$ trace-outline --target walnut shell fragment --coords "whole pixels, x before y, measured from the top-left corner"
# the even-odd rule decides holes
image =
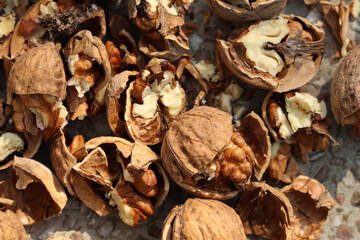
[[[220,199],[229,199],[234,197],[238,191],[248,184],[253,173],[253,167],[256,177],[260,179],[268,164],[270,159],[270,142],[268,136],[259,131],[259,136],[254,136],[250,131],[234,130],[231,116],[224,112],[215,108],[204,106],[200,106],[192,109],[182,114],[172,122],[169,129],[165,135],[161,149],[161,155],[163,166],[175,182],[185,190],[198,196],[207,198]],[[255,118],[251,115],[248,115],[243,122],[245,128],[259,127],[258,123],[259,117]],[[264,126],[259,125],[261,129],[265,129]],[[264,143],[264,147],[259,145]],[[254,151],[259,151],[257,155]],[[261,156],[259,159],[255,158]]]
[[[68,91],[67,98],[68,107],[71,120],[82,119],[86,116],[96,115],[100,110],[104,103],[104,99],[107,86],[111,78],[111,67],[108,55],[105,47],[100,38],[93,36],[91,32],[87,30],[83,30],[74,35],[69,41],[63,51],[71,77],[67,81],[67,87]]]
[[[10,47],[11,57],[13,59],[22,54],[29,49],[51,41],[57,43],[65,44],[74,34],[82,30],[86,29],[92,32],[92,34],[101,38],[106,34],[106,28],[105,13],[99,6],[88,2],[88,0],[79,2],[75,0],[55,2],[52,0],[40,0],[29,8],[18,23],[16,24]]]
[[[50,217],[59,215],[65,206],[67,201],[67,197],[65,192],[57,178],[55,176],[47,167],[36,161],[24,158],[15,157],[11,170],[12,177],[4,181],[0,182],[0,198],[5,198],[15,201],[11,206],[7,207],[14,212],[23,225],[30,225],[44,220]]]
[[[207,0],[209,7],[221,18],[229,21],[240,22],[249,22],[264,19],[268,19],[281,13],[285,6],[287,2],[286,0],[258,0],[254,1],[242,0],[231,0],[227,1],[221,0]]]
[[[66,95],[66,83],[64,67],[61,57],[54,44],[51,42],[29,50],[18,58],[12,67],[9,74],[7,85],[7,90],[11,96],[8,99],[14,108],[14,120],[16,129],[20,132],[28,133],[34,136],[42,133],[46,141],[59,129],[63,127],[67,124],[66,118],[68,113],[62,102]],[[28,69],[33,69],[29,73]]]
[[[329,122],[326,117],[327,113],[325,102],[305,92],[292,91],[285,93],[279,93],[269,92],[264,99],[262,106],[262,112],[263,118],[271,134],[277,142],[285,142],[292,145],[293,152],[300,157],[304,162],[308,162],[308,157],[307,153],[315,151],[328,149],[329,143],[330,138],[335,146],[339,144],[332,138],[328,129]]]
[[[182,205],[175,206],[168,215],[164,222],[162,230],[162,240],[193,239],[202,239],[206,240],[215,239],[230,239],[243,240],[247,239],[243,227],[241,220],[234,210],[234,209],[219,201],[207,199],[189,199]]]
[[[75,195],[89,207],[101,216],[107,215],[111,211],[117,209],[123,222],[131,226],[135,226],[141,221],[147,220],[149,216],[154,214],[155,209],[159,207],[165,199],[169,189],[169,184],[168,179],[164,170],[158,162],[159,158],[151,149],[140,143],[133,143],[121,138],[113,137],[100,137],[89,140],[83,146],[73,153],[71,153],[64,143],[64,136],[60,136],[57,140],[53,142],[51,159],[56,172],[69,189],[69,184]],[[55,151],[61,147],[61,151]]]
[[[281,191],[290,201],[294,212],[293,219],[294,224],[291,227],[291,235],[290,239],[316,239],[321,232],[322,226],[326,220],[329,212],[335,205],[335,202],[326,188],[326,187],[317,181],[306,176],[299,176],[294,180],[292,184],[284,187]]]
[[[5,211],[0,211],[0,223],[1,221],[0,228],[0,239],[8,239],[27,240],[28,238],[26,232],[23,225],[20,222],[16,214],[10,210],[3,210]]]
[[[336,121],[343,126],[347,124],[355,124],[360,122],[360,103],[359,84],[359,76],[360,70],[357,64],[357,61],[360,57],[360,47],[357,47],[352,50],[344,57],[339,66],[333,78],[331,88],[331,106],[332,112]]]
[[[292,15],[282,15],[276,19],[268,20],[264,20],[252,25],[243,27],[234,31],[227,40],[217,39],[217,48],[220,54],[221,59],[228,69],[242,81],[259,88],[270,90],[277,92],[283,92],[298,88],[304,85],[312,79],[318,71],[325,48],[325,32],[319,29],[313,25],[304,18]],[[262,34],[270,34],[269,31],[275,31],[270,40]],[[263,36],[258,36],[255,45],[253,40],[258,34]],[[261,52],[266,52],[267,56]]]

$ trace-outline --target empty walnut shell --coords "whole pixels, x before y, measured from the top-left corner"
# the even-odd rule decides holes
[[[189,199],[182,205],[175,206],[168,215],[164,222],[162,230],[162,240],[177,240],[181,239],[185,240],[196,239],[210,240],[211,239],[230,239],[243,240],[247,239],[244,230],[243,225],[240,218],[232,208],[219,201],[207,199]]]
[[[39,45],[39,42],[45,42],[53,41],[57,43],[66,43],[68,39],[78,32],[85,29],[90,30],[92,34],[101,38],[106,34],[106,24],[104,11],[98,5],[87,3],[91,1],[85,1],[81,3],[75,0],[65,1],[67,2],[57,3],[58,8],[62,8],[62,12],[52,15],[47,15],[41,16],[40,7],[41,4],[46,5],[53,0],[40,0],[28,9],[15,27],[13,37],[12,35],[10,50],[12,60],[13,59],[22,54],[31,47]]]
[[[270,186],[263,182],[251,182],[246,188],[239,200],[234,210],[239,214],[244,225],[245,233],[247,234],[259,236],[270,239],[277,239],[281,240],[290,239],[291,231],[289,227],[293,225],[293,210],[289,199],[282,193],[278,190]]]
[[[344,57],[339,66],[333,78],[331,88],[331,104],[332,112],[336,121],[343,126],[347,124],[351,124],[358,123],[360,119],[360,102],[359,85],[360,77],[359,79],[360,69],[356,63],[360,56],[360,47],[357,47],[352,50]]]
[[[240,22],[247,22],[264,19],[268,19],[279,14],[284,8],[287,2],[286,0],[257,0],[253,1],[243,0],[237,0],[239,1],[231,0],[227,1],[221,0],[207,0],[209,7],[221,18],[229,21]]]
[[[299,176],[294,180],[292,184],[284,187],[281,191],[290,201],[294,212],[293,219],[294,224],[291,227],[291,237],[288,239],[316,239],[321,232],[322,226],[326,220],[329,212],[335,205],[335,202],[327,190],[326,187],[317,181],[306,176]]]
[[[50,217],[59,215],[66,204],[67,200],[66,194],[60,183],[56,177],[47,167],[36,161],[24,158],[20,158],[15,156],[13,164],[11,168],[12,178],[0,182],[0,198],[6,198],[14,201],[14,203],[8,208],[17,214],[17,216],[23,225],[30,225],[44,220]]]
[[[305,19],[301,17],[290,15],[284,15],[276,20],[265,20],[268,21],[279,21],[284,18],[287,22],[288,32],[281,40],[278,44],[273,44],[266,41],[266,49],[276,52],[277,56],[283,60],[279,60],[279,62],[283,61],[284,65],[278,73],[269,74],[268,70],[259,70],[253,60],[249,60],[246,53],[247,49],[240,38],[247,35],[249,32],[248,30],[258,25],[257,23],[247,27],[243,27],[234,31],[227,41],[219,39],[217,41],[217,46],[222,60],[228,69],[242,81],[259,88],[270,90],[277,92],[283,92],[298,88],[304,85],[312,79],[318,71],[325,48],[325,32],[317,28]],[[267,30],[262,31],[267,33]],[[259,23],[266,23],[262,21]],[[276,29],[271,27],[269,29]]]
[[[164,167],[175,182],[185,190],[201,197],[217,199],[229,199],[235,196],[238,192],[238,188],[240,189],[248,184],[254,168],[255,175],[260,179],[269,162],[270,156],[269,148],[270,144],[269,137],[261,131],[265,131],[264,125],[259,124],[259,117],[254,119],[251,114],[244,118],[243,124],[245,128],[253,129],[258,128],[258,130],[253,132],[245,130],[241,127],[240,132],[233,129],[231,116],[225,112],[215,108],[204,106],[200,106],[192,109],[178,116],[171,124],[169,129],[165,135],[161,149],[162,162]],[[259,133],[257,136],[252,133]],[[260,152],[255,154],[255,150]],[[259,156],[259,161],[255,158]]]

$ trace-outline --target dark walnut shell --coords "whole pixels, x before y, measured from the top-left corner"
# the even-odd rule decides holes
[[[288,33],[279,44],[266,43],[267,49],[273,50],[283,59],[284,65],[281,71],[274,75],[256,68],[253,62],[248,59],[246,55],[246,49],[243,43],[236,41],[241,37],[247,34],[250,26],[237,29],[233,33],[227,40],[217,39],[217,48],[220,54],[222,60],[228,69],[242,81],[259,88],[270,90],[277,92],[283,92],[298,88],[304,85],[314,77],[319,68],[325,48],[325,32],[317,28],[304,18],[292,15],[282,15],[282,17],[288,21],[287,25],[289,29]]]
[[[182,205],[175,206],[168,215],[164,222],[162,230],[162,240],[180,240],[201,239],[205,240],[216,239],[230,239],[243,240],[247,239],[244,230],[240,217],[236,213],[234,209],[219,201],[207,199],[194,199],[189,199]]]
[[[221,0],[207,0],[209,7],[221,18],[229,21],[240,22],[247,22],[259,20],[264,19],[268,19],[281,13],[285,6],[287,2],[286,0],[257,0],[253,1],[243,0],[231,0],[227,1]]]
[[[358,123],[360,119],[360,93],[359,95],[360,87],[360,80],[359,76],[360,72],[357,62],[360,57],[360,48],[359,46],[349,52],[343,59],[340,64],[333,78],[331,88],[331,106],[332,112],[336,121],[343,126],[347,124],[351,124]]]
[[[238,189],[242,188],[248,184],[254,168],[254,175],[260,180],[269,163],[270,157],[270,141],[264,125],[259,117],[253,117],[254,113],[250,114],[243,119],[242,123],[243,127],[236,131],[232,125],[232,119],[230,115],[218,109],[205,106],[200,106],[182,114],[172,122],[169,129],[165,135],[162,145],[161,152],[162,163],[164,167],[175,182],[184,189],[189,192],[201,197],[217,199],[229,199],[234,197],[238,193]]]

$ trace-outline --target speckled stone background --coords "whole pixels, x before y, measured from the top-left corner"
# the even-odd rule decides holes
[[[337,147],[330,147],[327,151],[317,152],[310,155],[310,162],[306,164],[298,163],[305,174],[318,180],[326,186],[337,203],[323,227],[322,234],[317,238],[322,240],[343,239],[360,240],[360,137],[349,127],[340,128],[331,116],[332,120],[331,133],[341,145]],[[77,199],[69,199],[68,203],[61,215],[31,226],[26,227],[27,232],[30,239],[44,239],[61,236],[78,240],[97,239],[132,239],[136,240],[149,239],[160,239],[162,223],[170,209],[177,204],[183,203],[191,195],[183,191],[172,182],[171,187],[167,200],[147,222],[135,227],[129,227],[122,222],[115,212],[105,217],[99,217]],[[186,20],[199,24],[199,28],[189,36],[192,53],[197,61],[204,59],[214,59],[214,42],[217,28],[227,33],[231,32],[236,26],[221,20],[210,12],[205,0],[196,0],[192,7],[194,18]],[[336,51],[337,45],[329,31],[327,31],[327,40],[326,53],[319,72],[315,78],[303,88],[316,95],[320,95],[327,103],[328,111],[330,112],[329,90],[333,74],[339,64],[331,62],[330,58]],[[68,126],[74,134],[80,133],[84,135],[86,139],[97,136],[112,135],[103,114],[83,121],[73,122]],[[304,4],[302,0],[289,0],[285,12],[305,17],[312,23],[321,24],[321,12],[316,8],[309,10]],[[255,90],[250,101],[240,100],[233,104],[242,104],[259,113],[261,102],[266,92],[261,90]],[[352,18],[349,25],[349,38],[359,40],[360,26],[360,21]],[[48,153],[49,149],[48,144],[43,144],[40,151],[34,158],[50,166],[50,162]],[[102,0],[103,6],[108,9],[117,9],[121,14],[125,12],[125,2],[117,5],[114,0]],[[0,81],[0,96],[5,97],[5,80]],[[211,16],[206,25],[201,24],[205,16]],[[236,203],[236,198],[226,202],[231,206]],[[3,171],[0,175],[4,179],[8,174]],[[339,0],[334,0],[330,1],[338,4]],[[253,90],[245,87],[248,92]],[[257,238],[249,237],[249,239],[261,239]]]

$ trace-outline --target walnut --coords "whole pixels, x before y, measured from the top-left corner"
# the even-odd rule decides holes
[[[44,220],[50,217],[59,215],[65,206],[67,201],[67,197],[65,192],[58,180],[47,167],[34,160],[23,158],[15,157],[11,170],[12,177],[0,183],[0,198],[5,198],[15,201],[8,209],[16,213],[16,214],[23,225],[30,225]]]
[[[8,239],[27,240],[28,238],[26,232],[23,225],[20,222],[18,218],[15,213],[10,210],[4,210],[0,211],[0,222],[2,223],[0,226],[0,238],[3,239]],[[0,206],[2,205],[0,201]]]
[[[75,33],[85,29],[91,31],[93,35],[102,38],[106,32],[105,12],[97,5],[86,2],[80,3],[74,0],[57,2],[50,0],[40,0],[31,7],[22,17],[20,21],[16,24],[10,46],[11,58],[15,58],[29,49],[51,41],[57,43],[65,44]]]
[[[67,122],[66,118],[68,114],[67,109],[63,106],[62,101],[65,97],[66,93],[66,84],[64,67],[60,55],[57,51],[53,43],[48,43],[35,48],[31,49],[17,59],[10,71],[7,86],[7,90],[10,94],[14,109],[14,113],[13,117],[16,129],[20,132],[29,133],[34,136],[42,133],[46,141],[59,129],[65,126]],[[26,71],[33,68],[33,71]]]
[[[308,158],[307,153],[312,151],[325,150],[329,145],[329,139],[333,140],[333,145],[339,145],[331,136],[328,128],[327,112],[325,102],[316,98],[308,93],[304,92],[292,91],[294,92],[280,93],[269,92],[265,98],[262,105],[262,112],[264,120],[272,135],[277,142],[285,142],[291,144],[296,155],[299,155],[304,162],[308,162]]]
[[[235,131],[231,123],[232,117],[224,112],[215,108],[204,106],[200,106],[192,109],[182,114],[172,122],[169,129],[165,135],[161,149],[161,155],[163,166],[175,182],[185,190],[201,197],[217,199],[229,199],[233,197],[238,193],[238,189],[242,188],[248,184],[253,173],[259,180],[269,163],[270,157],[270,142],[266,129],[259,116],[253,113],[245,117],[242,121],[241,128]]]
[[[358,59],[360,54],[360,47],[356,47],[356,48],[350,51],[344,58],[340,64],[333,78],[331,88],[331,104],[332,112],[337,123],[341,124],[343,126],[347,124],[354,124],[359,123],[360,115],[360,94],[358,94],[359,76],[358,72],[359,72],[355,59]]]
[[[68,90],[67,101],[71,120],[80,119],[84,119],[85,116],[96,115],[104,104],[104,99],[107,86],[111,78],[111,68],[110,63],[106,49],[100,38],[92,35],[90,31],[82,30],[72,37],[63,50],[69,72],[71,76],[67,81],[67,86]]]
[[[164,222],[162,230],[162,240],[189,239],[231,239],[242,240],[247,239],[243,229],[243,225],[239,217],[232,208],[219,201],[207,199],[197,199],[199,198],[192,199],[190,198],[182,205],[175,206],[170,212]]]
[[[217,39],[217,48],[220,54],[221,59],[228,69],[242,81],[246,83],[260,88],[279,92],[283,92],[298,88],[309,82],[318,71],[325,48],[325,32],[310,24],[306,19],[291,15],[283,15],[275,19],[259,21],[259,23],[237,29],[233,33],[227,40]],[[270,37],[263,33],[271,34],[269,31],[273,31]],[[252,40],[257,38],[257,41]]]
[[[78,197],[90,208],[101,216],[107,215],[111,211],[117,209],[123,222],[131,226],[135,226],[141,221],[147,220],[148,216],[154,214],[156,208],[160,206],[164,200],[169,190],[169,183],[165,171],[158,162],[159,158],[151,149],[140,143],[133,143],[121,138],[113,137],[102,137],[91,139],[76,151],[72,154],[66,144],[66,140],[64,134],[60,133],[55,137],[51,147],[51,160],[56,173],[61,181],[67,188],[71,194]]]
[[[257,0],[253,1],[243,0],[231,0],[227,1],[219,0],[207,0],[209,7],[221,18],[229,21],[240,22],[249,22],[264,19],[268,19],[279,14],[284,8],[286,4],[287,0]]]

